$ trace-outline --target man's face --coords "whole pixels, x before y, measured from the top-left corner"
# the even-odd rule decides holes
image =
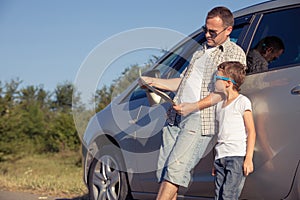
[[[232,30],[232,28],[231,26],[227,27],[224,27],[222,19],[219,17],[213,17],[215,18],[207,19],[206,21],[206,25],[205,27],[206,31],[205,35],[207,40],[207,44],[212,47],[217,46],[225,42]]]
[[[272,48],[268,48],[264,56],[263,54],[264,59],[265,58],[268,63],[269,63],[279,58],[279,56],[283,53],[283,49],[277,50],[276,50]]]

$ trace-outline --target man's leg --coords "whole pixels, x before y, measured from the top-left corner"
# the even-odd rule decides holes
[[[167,160],[164,164],[165,169],[163,174],[157,173],[162,176],[161,182],[162,181],[157,199],[176,199],[177,197],[178,186],[188,187],[190,181],[191,175],[191,171],[198,162],[203,155],[211,139],[211,137],[202,136],[199,132],[200,128],[199,115],[191,116],[181,121],[180,127],[176,131],[176,138],[163,141],[163,145],[160,152],[160,157],[166,157],[162,155],[167,155]],[[161,153],[166,149],[171,150],[166,154]],[[171,145],[167,142],[173,141]],[[164,140],[167,135],[163,135]],[[161,163],[159,158],[159,163]]]
[[[176,141],[178,134],[180,130],[177,126],[165,126],[163,130],[163,142],[162,147],[161,147],[159,156],[158,165],[157,177],[160,182],[161,180],[161,182],[157,197],[158,200],[176,200],[177,196],[178,186],[170,182],[163,179],[165,172],[166,169],[164,165],[165,165]]]
[[[166,164],[168,160],[170,153],[172,150],[177,138],[178,134],[180,130],[177,126],[167,126],[163,128],[162,141],[162,145],[160,149],[159,157],[158,159],[156,177],[157,175],[158,182],[162,182],[164,179],[164,175],[166,171]]]
[[[178,186],[172,183],[167,181],[163,181],[160,186],[159,192],[156,199],[159,200],[176,200],[177,196]]]

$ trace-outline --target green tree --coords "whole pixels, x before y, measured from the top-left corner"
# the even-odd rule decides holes
[[[52,107],[54,110],[58,110],[64,112],[70,112],[72,107],[72,100],[74,88],[73,84],[68,82],[63,83],[65,84],[58,84],[54,92],[54,99]]]
[[[46,146],[46,150],[52,152],[67,151],[69,150],[76,151],[79,149],[80,145],[80,140],[74,124],[73,116],[69,113],[60,112],[55,115],[55,116],[52,121],[51,126],[46,138],[45,139]]]
[[[19,79],[15,80],[11,80],[10,82],[6,82],[4,87],[1,84],[1,90],[0,107],[1,111],[0,124],[0,160],[11,158],[16,154],[22,152],[24,149],[22,143],[24,141],[27,139],[25,134],[23,134],[23,130],[24,126],[22,124],[23,112],[19,112],[20,110],[16,108],[18,104],[18,98],[19,92],[18,88],[21,83]]]
[[[2,115],[7,114],[9,114],[10,110],[12,109],[16,102],[16,100],[19,94],[18,88],[22,82],[18,79],[14,80],[13,78],[10,82],[6,82],[4,88],[1,88],[2,95],[1,101],[1,105],[0,107]]]
[[[97,112],[103,109],[111,102],[112,96],[112,92],[114,87],[113,86],[107,87],[105,84],[101,89],[97,90],[96,93],[95,97],[97,104],[96,108],[96,112]]]
[[[65,84],[58,84],[54,92],[54,95],[51,108],[52,108],[52,119],[50,125],[49,130],[46,134],[47,136],[45,139],[46,147],[45,151],[49,151],[54,152],[72,150],[79,150],[80,139],[76,130],[76,129],[72,114],[72,101],[77,104],[77,109],[81,109],[80,106],[80,100],[78,96],[75,92],[74,85],[68,82],[63,83]]]

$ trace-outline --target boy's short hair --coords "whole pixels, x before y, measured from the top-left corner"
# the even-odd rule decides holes
[[[234,83],[234,89],[237,89],[235,90],[240,91],[240,87],[243,83],[245,79],[246,73],[245,68],[246,70],[246,66],[241,63],[237,61],[227,61],[222,63],[218,66],[218,70],[223,72],[223,75],[226,77],[233,79],[236,83],[235,85]]]

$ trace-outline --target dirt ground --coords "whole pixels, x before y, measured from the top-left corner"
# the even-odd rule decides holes
[[[5,191],[1,190],[0,193],[0,200],[86,200],[88,199],[86,196],[73,198],[71,199],[57,197],[53,197],[45,195],[31,194],[32,193],[21,192]]]

